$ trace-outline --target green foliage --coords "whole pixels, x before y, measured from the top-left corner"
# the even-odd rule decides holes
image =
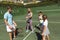
[[[11,6],[13,11],[12,12],[13,16],[22,15],[24,14],[25,11],[26,13],[25,8],[23,8],[19,6],[10,5],[8,6]],[[7,6],[9,5],[2,5],[0,7],[0,19],[2,19],[4,14],[7,10]]]
[[[38,13],[38,11],[40,11],[40,10],[43,11],[44,14],[46,14],[48,16],[49,26],[48,26],[50,31],[50,38],[51,40],[60,40],[60,33],[59,30],[60,30],[60,6],[57,6],[58,4],[52,4],[52,5],[49,5],[49,4],[48,5],[39,6],[39,7],[31,7],[32,11],[34,14],[33,14],[33,18],[32,19],[33,19],[33,27],[38,24],[38,14],[37,13]],[[27,13],[27,9],[26,8],[24,8],[24,6],[23,7],[20,7],[20,6],[13,6],[11,5],[14,11],[13,11],[13,15],[15,16],[14,19],[16,22],[18,26],[17,27],[18,28],[18,31],[20,30],[21,27],[23,31],[18,33],[17,38],[15,40],[23,40],[23,38],[25,38],[28,34],[30,31],[28,33],[26,33],[26,29],[25,29],[26,28],[26,20],[25,20],[25,16],[27,15],[25,13]],[[6,32],[6,28],[4,24],[2,19],[0,19],[0,33],[1,35],[0,35],[0,40],[9,40],[9,36],[8,33]],[[32,33],[26,40],[37,40],[37,36],[35,32],[39,32],[41,30],[35,29],[34,33]],[[2,12],[0,12],[1,13],[3,12],[3,15],[7,10],[6,9],[7,6],[6,5],[4,6],[4,5],[0,5],[0,11],[2,11]],[[0,17],[4,17],[1,14]],[[20,10],[17,12],[17,10]],[[15,15],[16,15],[16,16]],[[37,22],[36,21],[37,21]]]

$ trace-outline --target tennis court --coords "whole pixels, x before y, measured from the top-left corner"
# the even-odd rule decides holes
[[[16,21],[18,26],[16,28],[18,28],[18,35],[17,35],[17,38],[15,40],[39,40],[39,38],[42,38],[40,36],[37,36],[40,35],[39,30],[37,28],[35,28],[35,25],[37,25],[38,24],[38,12],[41,11],[48,16],[48,20],[49,20],[49,26],[48,26],[50,31],[50,40],[60,40],[60,31],[59,31],[60,30],[60,6],[57,6],[57,4],[54,5],[48,5],[48,6],[32,7],[31,9],[32,9],[32,12],[33,12],[33,18],[32,19],[33,19],[33,27],[34,27],[34,33],[31,32],[30,30],[28,33],[26,33],[26,29],[25,28],[26,28],[26,20],[25,18],[27,13],[27,9],[26,8],[21,8],[20,10],[21,10],[20,13],[24,13],[24,14],[20,14],[20,15],[14,16],[14,20]],[[6,28],[3,19],[0,20],[0,40],[9,40],[9,36],[8,33],[6,32]],[[20,31],[20,29],[23,31]],[[23,12],[21,12],[23,10]],[[15,11],[16,12],[16,10]],[[24,9],[24,10],[23,9]]]

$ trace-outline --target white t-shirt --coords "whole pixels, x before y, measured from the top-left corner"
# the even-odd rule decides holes
[[[40,23],[43,23],[43,19],[41,14],[39,17],[40,21]]]
[[[47,27],[48,25],[48,20],[46,19],[43,23],[43,25]]]

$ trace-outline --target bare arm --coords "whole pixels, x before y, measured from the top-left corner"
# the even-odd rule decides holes
[[[14,25],[17,26],[16,22],[13,20]]]
[[[32,13],[31,11],[30,16],[26,16],[26,19],[31,18],[33,14]]]
[[[10,26],[8,23],[8,22],[5,18],[4,21],[5,25]]]
[[[11,27],[6,19],[4,19],[5,25],[7,25],[12,31],[12,27]]]

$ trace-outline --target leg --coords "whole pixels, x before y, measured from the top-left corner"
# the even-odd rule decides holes
[[[33,31],[32,21],[31,19],[29,25],[32,31]]]
[[[29,30],[29,23],[27,23],[26,30],[27,33]]]
[[[10,40],[13,40],[12,36],[12,32],[9,33]]]
[[[50,40],[49,35],[45,36],[47,37],[47,40]]]
[[[42,40],[45,40],[45,36],[43,34],[42,36]]]
[[[27,23],[26,29],[29,30],[29,23]]]
[[[14,38],[16,38],[16,29],[14,32]]]

